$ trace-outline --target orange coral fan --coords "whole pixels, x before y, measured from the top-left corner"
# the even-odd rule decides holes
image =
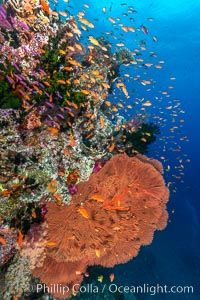
[[[91,175],[88,182],[83,182],[78,185],[78,191],[72,198],[71,206],[59,207],[52,203],[47,204],[48,208],[47,220],[48,226],[48,234],[47,239],[53,246],[46,248],[48,259],[48,268],[46,262],[43,268],[35,269],[34,274],[41,277],[42,281],[49,284],[51,281],[48,274],[54,271],[54,266],[52,262],[52,270],[50,271],[51,265],[49,261],[53,260],[59,263],[65,262],[66,266],[79,262],[82,269],[86,269],[87,266],[97,264],[108,267],[111,267],[117,264],[126,262],[137,255],[140,247],[151,243],[153,236],[155,230],[161,230],[166,226],[167,220],[166,204],[169,194],[161,174],[162,166],[159,162],[147,158],[141,155],[134,157],[129,157],[125,154],[120,154],[114,156],[99,172]],[[71,278],[73,271],[63,274],[66,283],[76,279]]]
[[[47,286],[51,286],[51,284],[59,283],[59,289],[55,289],[53,295],[56,297],[61,298],[65,298],[65,299],[71,295],[72,291],[72,287],[74,283],[78,284],[82,282],[83,278],[83,274],[86,272],[87,264],[87,260],[83,260],[75,262],[58,262],[51,257],[47,256],[45,259],[44,265],[42,268],[38,268],[32,273],[37,276],[38,276],[38,272],[40,276],[40,280],[46,284]],[[69,291],[65,290],[66,285],[69,287]]]

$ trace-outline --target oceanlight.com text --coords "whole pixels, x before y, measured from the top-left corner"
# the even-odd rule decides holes
[[[172,285],[174,286],[156,284],[156,285],[145,284],[136,286],[125,286],[113,284],[110,284],[109,287],[109,292],[114,293],[118,292],[119,293],[124,293],[143,294],[149,294],[152,296],[156,295],[157,294],[166,294],[170,293],[175,294],[193,294],[194,290],[193,286],[184,286],[180,285],[178,286]]]

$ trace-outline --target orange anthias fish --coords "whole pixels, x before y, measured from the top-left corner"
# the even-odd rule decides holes
[[[34,208],[32,208],[31,214],[34,219],[38,217],[37,216]]]
[[[94,200],[100,202],[104,202],[104,199],[100,196],[98,195],[94,195],[89,198],[92,200]]]
[[[47,184],[48,188],[48,192],[52,193],[56,191],[57,187],[55,186],[57,185],[51,182],[50,184]]]
[[[69,155],[70,155],[70,151],[67,149],[65,149],[63,150],[64,154]]]
[[[102,128],[106,127],[105,126],[105,122],[103,118],[101,116],[100,118],[100,123]]]
[[[97,257],[100,257],[101,254],[99,249],[95,249],[95,253]]]
[[[48,127],[47,130],[51,131],[52,134],[57,135],[58,133],[58,129],[53,127]]]
[[[109,277],[111,282],[113,282],[115,277],[113,272],[112,275],[111,273]]]
[[[56,203],[59,207],[62,203],[62,199],[60,194],[58,193],[57,193],[53,195],[57,201],[56,202]]]
[[[78,211],[84,218],[88,219],[89,218],[89,214],[85,208],[82,207],[78,209]]]
[[[50,241],[46,242],[45,241],[44,245],[49,246],[55,246],[56,244],[56,242]]]
[[[115,144],[114,143],[109,147],[109,151],[112,152],[113,152],[113,151],[115,148]]]
[[[66,85],[64,84],[66,84],[65,80],[57,80],[58,83]]]
[[[18,245],[21,246],[23,241],[23,235],[21,230],[19,230],[18,239]]]
[[[71,134],[69,138],[70,140],[71,145],[73,148],[76,144],[76,141],[74,139],[72,135]]]
[[[48,12],[46,13],[50,14],[50,8],[46,1],[42,0],[40,0],[40,4],[44,12]]]
[[[118,206],[108,206],[104,208],[109,211],[110,210],[125,211],[129,210],[129,208],[128,207]]]
[[[100,46],[99,42],[98,41],[98,40],[91,36],[89,36],[89,41],[93,44],[97,46]]]
[[[5,246],[6,244],[6,240],[2,237],[0,237],[0,243]]]

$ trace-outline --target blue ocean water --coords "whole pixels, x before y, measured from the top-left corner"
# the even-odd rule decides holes
[[[154,295],[149,293],[135,294],[136,299],[200,299],[200,291],[199,287],[200,281],[200,199],[199,175],[200,165],[199,155],[200,151],[199,118],[200,104],[199,100],[200,90],[199,80],[200,60],[200,42],[199,23],[200,1],[161,0],[130,1],[123,2],[119,1],[101,1],[97,3],[90,1],[86,2],[90,7],[87,12],[87,17],[91,22],[96,18],[95,28],[90,30],[90,34],[97,37],[106,31],[113,31],[118,39],[112,39],[113,47],[118,42],[124,41],[127,48],[133,50],[136,44],[133,35],[129,34],[122,35],[114,29],[113,24],[108,21],[107,17],[120,17],[130,5],[137,11],[133,15],[134,23],[128,18],[123,19],[123,25],[131,26],[135,23],[148,27],[148,35],[144,35],[140,32],[136,33],[137,38],[143,40],[146,47],[153,50],[158,55],[159,59],[165,61],[162,71],[154,69],[149,73],[156,81],[156,88],[150,91],[148,95],[149,100],[154,98],[159,90],[164,90],[173,83],[174,89],[170,90],[170,99],[176,99],[181,102],[181,107],[186,113],[179,118],[184,120],[183,127],[178,128],[179,132],[175,137],[172,143],[181,143],[179,154],[171,151],[171,143],[165,144],[165,157],[168,164],[176,164],[176,156],[187,154],[191,162],[184,166],[184,175],[182,180],[176,180],[175,189],[171,187],[171,194],[168,206],[169,216],[169,222],[167,228],[162,232],[157,232],[151,245],[141,249],[139,255],[130,262],[124,265],[119,265],[114,268],[115,277],[117,285],[141,285],[145,284],[154,286],[158,284],[172,286],[193,286],[193,293],[186,293],[166,294],[161,292]],[[166,105],[164,100],[159,109],[164,111],[165,125],[162,129],[163,134],[169,135],[169,129],[172,125],[169,111],[163,110]],[[158,157],[162,155],[163,141],[158,141],[151,148],[149,156]],[[131,82],[126,85],[134,91],[130,98],[134,100],[137,97],[144,97],[142,85],[135,90],[135,85]],[[73,6],[69,11],[73,13],[80,11],[80,7],[72,0],[69,4]],[[172,174],[165,173],[167,183],[173,180]],[[190,141],[180,142],[181,136],[188,136]],[[108,12],[105,16],[102,12],[102,7],[106,7]],[[170,82],[169,77],[177,78],[174,82]],[[159,41],[154,42],[152,38],[155,35]],[[135,74],[132,68],[129,73]],[[154,18],[152,22],[147,18]],[[137,70],[137,74],[143,71]],[[149,118],[153,117],[154,111]],[[62,7],[61,3],[57,4]]]

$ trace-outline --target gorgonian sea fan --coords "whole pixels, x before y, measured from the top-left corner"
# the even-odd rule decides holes
[[[93,173],[87,182],[78,183],[78,192],[73,196],[70,206],[60,207],[53,203],[48,203],[47,206],[48,211],[47,216],[48,229],[47,236],[46,258],[44,262],[44,266],[40,268],[36,268],[33,272],[35,276],[40,277],[41,281],[49,285],[52,282],[50,276],[56,267],[58,273],[56,276],[61,279],[59,283],[64,284],[72,282],[71,274],[76,275],[79,283],[80,281],[80,273],[76,274],[77,270],[77,266],[81,266],[81,273],[84,272],[89,265],[101,265],[107,267],[112,267],[117,264],[124,263],[137,255],[141,246],[150,244],[152,242],[154,231],[164,229],[167,223],[168,215],[166,209],[166,203],[168,199],[169,193],[168,189],[161,174],[162,170],[162,165],[158,161],[149,159],[141,155],[134,157],[128,157],[125,153],[113,156],[98,173]],[[60,267],[63,263],[71,268],[70,272]]]

